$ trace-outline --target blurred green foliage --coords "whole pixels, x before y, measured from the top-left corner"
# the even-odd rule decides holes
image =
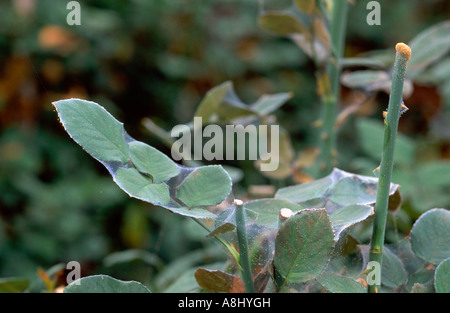
[[[290,133],[293,151],[302,152],[315,145],[317,132],[312,123],[319,117],[320,103],[316,93],[314,66],[305,54],[289,40],[269,35],[258,27],[257,19],[260,8],[257,1],[191,0],[187,1],[103,0],[80,1],[82,10],[81,26],[67,26],[67,1],[40,0],[28,1],[13,0],[0,2],[0,277],[22,276],[34,280],[33,291],[42,288],[37,268],[51,269],[53,265],[74,260],[81,262],[83,275],[102,272],[123,279],[135,279],[151,286],[151,290],[184,290],[195,281],[186,271],[197,265],[224,261],[224,253],[192,222],[127,197],[109,178],[106,171],[69,139],[57,121],[51,102],[62,98],[77,97],[99,102],[125,124],[130,135],[167,152],[168,148],[141,125],[141,118],[149,117],[162,128],[169,129],[176,124],[189,122],[206,91],[225,81],[232,81],[239,96],[245,103],[253,103],[263,94],[293,92],[293,97],[275,115],[280,124]],[[394,174],[394,182],[401,184],[404,206],[392,218],[388,239],[398,231],[407,233],[420,213],[435,206],[449,208],[448,160],[450,156],[450,71],[445,71],[449,64],[448,54],[439,67],[432,67],[415,83],[411,97],[405,100],[410,110],[400,119],[400,131],[405,137],[405,161]],[[394,1],[380,0],[382,11],[382,26],[367,26],[365,1],[356,1],[350,8],[345,56],[351,57],[367,51],[390,48],[398,41],[407,42],[424,29],[447,18],[450,4],[443,0],[408,0]],[[360,108],[342,127],[338,136],[339,168],[367,175],[377,166],[378,158],[367,144],[376,132],[373,119],[381,123],[388,96],[380,92],[368,104]],[[302,168],[293,175],[281,180],[266,177],[246,163],[233,163],[244,171],[243,178],[236,188],[249,198],[254,185],[274,185],[278,187],[304,181],[308,171]],[[265,9],[280,10],[290,6],[292,1],[265,0]],[[350,106],[356,100],[353,92],[345,87],[343,91],[343,106]],[[188,281],[177,285],[177,276]]]

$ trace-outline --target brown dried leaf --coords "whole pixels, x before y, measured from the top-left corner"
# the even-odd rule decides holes
[[[233,275],[233,282],[232,287],[229,292],[232,293],[245,293],[245,287],[243,282],[241,278],[237,275]]]
[[[397,189],[394,194],[390,195],[389,200],[388,206],[388,210],[392,213],[396,213],[400,208],[402,204],[403,201],[402,196],[399,190],[400,189]]]
[[[197,282],[201,288],[211,291],[219,292],[232,293],[238,293],[245,292],[244,285],[241,278],[237,275],[233,275],[219,270],[210,270],[203,268],[198,268],[194,275]]]

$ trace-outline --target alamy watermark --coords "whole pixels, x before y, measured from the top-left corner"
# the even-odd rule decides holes
[[[66,21],[69,26],[77,25],[81,25],[81,6],[79,2],[77,1],[71,1],[67,3],[66,8],[66,9],[70,11],[67,15],[66,17]]]
[[[279,165],[279,125],[261,125],[257,126],[250,124],[245,126],[241,125],[224,125],[225,131],[220,125],[210,124],[203,127],[203,122],[201,117],[194,117],[193,128],[186,125],[178,125],[173,128],[171,132],[171,137],[180,137],[173,144],[171,150],[172,158],[177,161],[184,160],[246,160],[261,160],[260,165],[260,171],[275,171]],[[204,143],[204,138],[208,138]]]
[[[377,285],[377,286],[381,285],[381,264],[375,261],[369,261],[366,267],[367,278],[366,276],[366,281],[368,285]]]
[[[371,26],[377,25],[381,25],[381,4],[377,1],[369,1],[366,6],[366,8],[369,12],[367,15],[366,20],[367,24]],[[70,12],[67,14],[66,21],[69,26],[81,25],[81,4],[77,1],[69,1],[66,6],[66,8]]]
[[[79,262],[75,261],[71,261],[67,263],[66,268],[66,269],[71,271],[66,275],[66,281],[67,285],[71,284],[72,283],[78,285],[80,285],[81,271],[81,266]]]
[[[377,1],[369,1],[366,6],[366,9],[370,11],[367,16],[366,19],[367,24],[371,26],[376,25],[381,25],[381,6],[379,2]]]

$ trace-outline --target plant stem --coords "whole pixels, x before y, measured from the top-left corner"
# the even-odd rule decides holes
[[[396,45],[396,58],[394,66],[390,97],[387,113],[384,124],[384,140],[377,191],[373,229],[370,253],[370,261],[375,261],[379,263],[381,271],[382,260],[385,235],[386,221],[388,211],[389,195],[394,159],[395,144],[402,100],[402,94],[407,64],[411,54],[410,48],[401,42]],[[376,292],[379,287],[374,284],[369,286],[368,292]]]
[[[326,70],[327,79],[324,80],[329,82],[329,88],[324,88],[324,95],[322,95],[324,105],[322,119],[323,124],[320,139],[321,144],[320,147],[321,152],[320,167],[320,177],[328,175],[332,170],[333,166],[333,159],[336,149],[336,136],[334,127],[336,118],[336,113],[340,97],[339,80],[341,70],[340,63],[343,53],[345,38],[345,31],[347,22],[348,0],[335,0],[333,5],[331,21],[331,56],[328,62]]]
[[[245,289],[247,293],[254,293],[255,289],[252,277],[249,255],[246,227],[244,211],[243,204],[241,200],[235,200],[236,208],[236,227],[238,240],[239,254],[239,262],[241,269],[242,278],[244,283]]]

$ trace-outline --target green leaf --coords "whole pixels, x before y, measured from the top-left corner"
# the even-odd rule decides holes
[[[285,36],[295,34],[308,34],[309,32],[296,16],[288,12],[267,11],[260,14],[258,20],[259,26],[263,29],[267,31],[276,35]]]
[[[93,157],[98,159],[109,171],[117,185],[132,197],[164,207],[174,213],[200,219],[216,219],[217,215],[203,208],[189,208],[180,203],[174,196],[176,184],[184,178],[187,172],[192,172],[179,187],[181,191],[181,197],[193,205],[214,205],[220,203],[219,198],[224,199],[232,189],[229,175],[222,168],[210,167],[214,170],[200,168],[187,168],[179,166],[164,154],[144,143],[136,141],[125,132],[122,123],[116,120],[103,108],[96,103],[75,99],[58,101],[54,103],[63,124],[73,139],[82,145]],[[211,191],[208,195],[204,194],[196,199],[194,194],[189,194],[188,190],[199,192],[194,185],[198,182],[205,192]],[[204,172],[218,177],[203,177],[199,179],[192,179],[195,174]],[[234,101],[231,90],[227,96],[227,101]],[[170,189],[165,182],[170,183]],[[237,108],[239,104],[232,104]]]
[[[342,178],[329,190],[328,199],[342,207],[355,204],[362,205],[375,204],[378,185],[378,179],[372,177],[360,175],[351,175],[351,176]],[[398,190],[399,185],[391,183],[389,194],[392,195]]]
[[[358,140],[361,147],[367,154],[375,159],[375,160],[380,161],[382,152],[384,133],[384,127],[382,122],[377,120],[362,118],[356,121],[356,128],[359,135]],[[416,146],[415,142],[408,137],[399,133],[396,138],[396,146],[394,154],[394,161],[396,164],[411,165],[415,158]]]
[[[275,195],[275,198],[287,200],[299,203],[313,199],[321,198],[332,184],[332,180],[328,177],[326,177],[314,181],[298,185],[291,186],[279,189]]]
[[[412,292],[412,290],[416,284],[419,284],[426,287],[430,287],[432,285],[434,278],[435,271],[433,270],[422,269],[410,275],[409,276],[407,282],[405,286],[405,289]]]
[[[378,178],[353,174],[335,168],[330,175],[318,180],[298,185],[291,186],[279,189],[275,195],[275,199],[282,199],[294,202],[299,204],[306,208],[316,207],[325,208],[330,216],[333,230],[335,234],[335,241],[337,241],[343,230],[354,224],[364,220],[373,214],[372,204],[376,203],[376,196],[378,184]],[[390,189],[390,200],[397,200],[399,184],[391,184]],[[399,205],[399,200],[394,204]]]
[[[133,197],[153,204],[162,206],[174,213],[185,216],[201,219],[215,219],[216,215],[203,208],[189,208],[178,204],[172,201],[170,194],[169,187],[164,183],[155,184],[150,177],[145,176],[135,169],[133,168],[125,168],[121,167],[116,173],[114,177],[116,184],[128,194]]]
[[[168,157],[164,154],[156,149],[142,142],[137,141],[129,142],[129,147],[131,159],[133,163],[138,170],[143,173],[149,174],[153,177],[154,183],[160,183],[165,181],[179,174],[179,169],[177,165]]]
[[[358,71],[347,72],[342,74],[341,79],[342,84],[350,88],[354,88],[361,89],[369,91],[378,90],[389,90],[391,83],[391,78],[386,71],[366,70],[356,70]]]
[[[408,63],[407,76],[414,77],[418,75],[425,68],[445,55],[450,51],[450,21],[444,21],[429,28],[417,35],[409,44],[411,48],[412,52],[411,58]]]
[[[267,199],[261,199],[250,201],[244,204],[245,210],[249,210],[255,213],[256,217],[255,222],[260,225],[273,229],[278,229],[278,222],[280,209],[285,208],[291,209],[294,213],[303,209],[303,207],[293,202],[287,200],[279,199],[273,199],[269,198]]]
[[[20,293],[24,291],[29,285],[30,284],[29,280],[24,278],[9,277],[7,278],[0,278],[0,293]]]
[[[200,117],[208,123],[234,123],[236,119],[257,115],[264,116],[271,113],[282,106],[287,101],[292,97],[292,93],[282,93],[271,95],[263,95],[254,103],[250,105],[243,103],[236,94],[232,82],[227,81],[209,90],[199,105],[194,115],[196,117]]]
[[[381,280],[381,284],[392,288],[397,288],[401,285],[405,283],[407,278],[407,273],[401,261],[398,256],[393,253],[387,248],[385,247],[383,254],[382,266],[381,273],[382,273]]]
[[[254,113],[249,106],[243,103],[237,96],[234,90],[233,83],[229,81],[227,81],[209,90],[199,105],[194,115],[196,117],[201,117],[206,123],[215,122],[215,123],[219,122],[224,123],[233,121],[233,119],[250,115],[254,115]]]
[[[449,240],[450,236],[450,211],[443,209],[433,209],[422,214],[413,226],[410,235],[411,247],[416,256],[427,262],[437,265],[445,259],[450,258],[450,244]]]
[[[366,289],[358,282],[348,277],[341,276],[334,273],[326,272],[317,277],[316,279],[321,285],[329,291],[333,293],[366,293]]]
[[[384,67],[384,63],[374,58],[354,57],[346,57],[348,58],[344,58],[340,59],[339,63],[343,68],[348,67],[369,67],[380,68]]]
[[[52,102],[57,110],[61,122],[69,135],[91,155],[95,158],[101,161],[117,161],[124,164],[128,162],[129,158],[128,147],[124,137],[124,131],[123,124],[117,120],[101,106],[93,102],[77,99],[71,99]]]
[[[423,261],[416,257],[414,253],[411,248],[411,244],[409,239],[410,238],[406,237],[394,244],[389,244],[389,249],[399,257],[409,275],[413,274],[421,270],[423,265]]]
[[[201,206],[210,206],[220,204],[230,193],[232,184],[231,179],[227,172],[220,166],[204,166],[196,169],[186,177],[183,181],[177,188],[177,197],[190,208]]]
[[[445,89],[443,82],[448,81],[450,77],[450,57],[447,56],[446,58],[432,65],[428,71],[421,73],[420,77],[416,79],[420,82],[430,83],[440,85]],[[445,94],[444,98],[448,99],[448,94],[444,90],[443,95]]]
[[[385,92],[389,94],[391,88],[392,80],[390,76],[386,71],[380,70],[355,70],[357,71],[346,72],[341,75],[341,80],[342,84],[350,88],[363,90],[368,92],[375,91],[380,91]],[[405,80],[403,88],[403,97],[408,98],[412,93],[414,88],[412,82],[409,80]]]
[[[216,114],[220,105],[225,97],[230,91],[233,87],[232,82],[227,81],[215,87],[208,91],[203,99],[199,105],[194,115],[194,116],[198,117],[202,117],[204,119],[208,121]]]
[[[70,284],[64,289],[64,293],[150,293],[149,289],[140,283],[135,281],[122,281],[111,277],[106,275],[94,275],[92,276],[85,277],[75,281]]]
[[[366,52],[361,53],[357,55],[359,57],[373,60],[380,63],[382,67],[387,68],[394,66],[395,56],[391,49],[381,49],[379,50],[370,50]]]
[[[335,240],[337,239],[336,236],[339,235],[342,230],[352,225],[362,221],[374,213],[373,208],[367,205],[350,205],[334,211],[330,216],[330,219],[332,227],[335,232]]]
[[[436,269],[435,274],[435,283],[434,281],[435,288],[437,293],[450,293],[450,258],[448,258],[440,263]]]
[[[209,233],[206,237],[212,237],[232,231],[237,227],[233,224],[228,222],[226,222],[222,224]]]
[[[159,205],[167,205],[171,200],[168,186],[164,183],[155,184],[150,177],[143,175],[133,168],[119,168],[114,177],[116,184],[128,194],[133,197],[140,199],[144,201]]]
[[[356,176],[351,177],[347,177],[339,180],[336,184],[330,191],[329,199],[334,202],[342,206],[346,206],[354,204],[359,204],[364,205],[371,204],[376,202],[376,198],[378,182],[376,178],[370,179],[362,179],[355,175]]]
[[[293,94],[291,93],[279,93],[281,94],[268,95],[264,95],[259,98],[258,101],[251,105],[251,109],[256,112],[258,112],[258,114],[263,116],[271,113],[279,108],[287,101],[291,98],[292,98]]]
[[[326,204],[329,200],[334,203],[333,211],[337,204],[339,208],[346,206],[356,204],[365,205],[375,203],[378,181],[375,177],[352,174],[335,168],[332,173],[326,177],[310,182],[298,185],[291,186],[279,189],[275,195],[275,198],[288,200],[294,202],[302,204],[307,201],[319,199]],[[398,189],[399,185],[391,183],[390,194],[392,194]]]
[[[287,220],[282,226],[278,232],[275,242],[275,248],[274,263],[275,269],[281,276],[285,278],[285,282],[296,283],[301,283],[313,279],[319,275],[326,266],[333,250],[334,243],[333,234],[330,221],[325,209],[306,209],[299,212]]]

